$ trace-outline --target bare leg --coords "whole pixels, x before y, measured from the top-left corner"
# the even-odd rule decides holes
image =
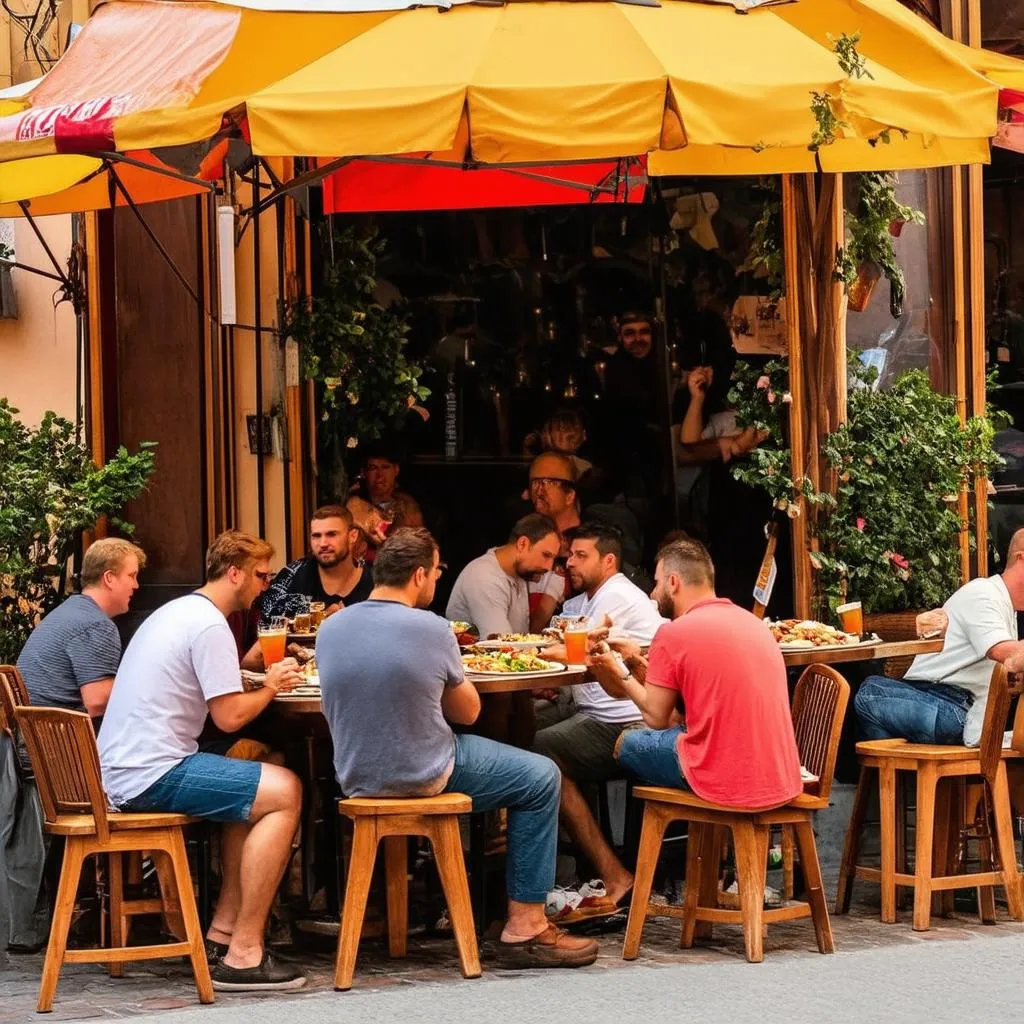
[[[544,905],[525,903],[508,900],[508,918],[501,935],[501,942],[514,942],[528,940],[540,934],[546,930],[549,924],[546,917]]]
[[[251,825],[242,845],[240,861],[240,898],[229,949],[223,961],[228,967],[241,968],[257,966],[262,961],[264,933],[271,905],[290,855],[292,841],[301,811],[301,785],[297,777],[288,770],[265,764],[250,818]]]
[[[560,808],[561,819],[573,840],[577,843],[593,864],[600,877],[604,880],[609,897],[617,903],[633,886],[633,876],[620,862],[606,840],[577,784],[563,773],[561,789]]]
[[[243,848],[252,827],[248,822],[224,824],[221,835],[221,888],[215,911],[206,937],[223,944],[230,944],[241,903],[242,894],[241,875]]]

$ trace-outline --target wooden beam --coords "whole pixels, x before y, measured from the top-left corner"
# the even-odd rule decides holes
[[[801,481],[806,473],[806,429],[807,399],[805,383],[802,323],[800,312],[802,305],[797,199],[797,180],[791,175],[782,175],[783,250],[785,257],[785,282],[787,315],[786,328],[792,402],[789,407],[789,421],[791,456],[791,473],[794,481]],[[813,589],[812,570],[808,556],[809,550],[808,509],[806,501],[800,498],[800,515],[791,520],[791,537],[795,614],[802,619],[810,616]]]

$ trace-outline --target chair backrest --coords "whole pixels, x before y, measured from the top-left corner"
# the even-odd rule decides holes
[[[15,714],[31,759],[47,824],[55,825],[66,815],[92,815],[99,838],[105,842],[109,837],[105,795],[103,790],[98,753],[92,722],[87,714],[54,708],[30,707],[17,707]]]
[[[4,729],[13,739],[17,739],[17,724],[15,718],[15,708],[19,706],[28,706],[30,702],[24,680],[19,670],[13,665],[0,665],[0,728]]]
[[[979,746],[981,771],[990,784],[994,782],[996,773],[1002,757],[1003,739],[1011,702],[1014,695],[1024,691],[1024,685],[1015,677],[1012,684],[1003,665],[996,663],[993,667]],[[1021,720],[1022,712],[1019,704],[1014,725],[1014,748],[1024,726]]]
[[[797,744],[802,766],[818,777],[818,785],[809,787],[818,797],[827,798],[831,789],[838,752],[838,748],[850,692],[849,684],[841,674],[831,667],[813,663],[802,674],[796,686],[791,711]]]

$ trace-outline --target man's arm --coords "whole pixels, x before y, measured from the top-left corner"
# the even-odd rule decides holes
[[[588,660],[590,671],[608,695],[616,699],[630,699],[636,704],[646,725],[653,729],[663,729],[669,726],[676,707],[678,695],[675,690],[651,684],[643,684],[633,676],[632,672],[624,678],[613,653],[592,655]]]
[[[86,713],[92,718],[99,718],[104,715],[114,683],[114,677],[105,677],[80,685],[80,692]]]
[[[677,464],[682,465],[692,465],[708,463],[720,459],[727,462],[732,456],[731,438],[724,437],[703,440],[687,444],[680,444],[677,449]]]
[[[464,680],[462,683],[446,687],[442,694],[441,701],[442,712],[449,722],[460,725],[470,725],[474,723],[479,715],[481,707],[480,695],[473,684]]]

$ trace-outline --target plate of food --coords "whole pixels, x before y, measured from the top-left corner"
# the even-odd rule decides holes
[[[528,651],[523,651],[508,647],[495,651],[482,650],[477,647],[463,654],[462,659],[467,675],[477,677],[506,676],[510,674],[520,675],[543,676],[555,675],[565,671],[566,665],[547,661]]]
[[[450,627],[456,638],[457,642],[460,646],[469,646],[478,642],[478,632],[473,624],[468,622],[455,620],[449,622]]]
[[[505,633],[476,643],[475,646],[483,650],[496,650],[511,649],[519,651],[536,650],[554,645],[557,641],[555,637],[540,633]]]
[[[877,643],[879,639],[873,635],[863,638],[853,634],[849,634],[829,625],[812,620],[785,619],[767,623],[770,631],[783,651],[789,651],[851,648]]]

